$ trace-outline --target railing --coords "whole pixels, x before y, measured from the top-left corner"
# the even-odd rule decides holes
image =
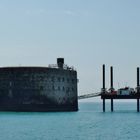
[[[64,64],[63,67],[63,69],[68,70],[75,71],[75,68],[73,66],[69,67],[68,65]],[[59,68],[57,64],[49,64],[48,67],[51,68],[57,68],[58,69]]]
[[[83,99],[90,98],[94,97],[101,96],[101,93],[99,92],[95,93],[94,93],[82,95],[78,96],[78,99]]]

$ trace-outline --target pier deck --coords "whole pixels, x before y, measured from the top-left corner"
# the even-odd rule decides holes
[[[102,94],[101,97],[101,99],[140,99],[140,94],[130,95],[113,95],[109,94],[111,95],[107,94]]]

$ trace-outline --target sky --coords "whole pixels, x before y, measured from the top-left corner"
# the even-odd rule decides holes
[[[55,64],[58,57],[65,57],[65,63],[76,68],[78,75],[79,82],[78,85],[78,95],[85,94],[101,91],[102,83],[102,64],[106,64],[106,88],[110,88],[109,81],[109,72],[110,66],[114,66],[114,85],[116,89],[121,87],[128,86],[135,88],[136,86],[136,68],[140,66],[140,7],[140,0],[62,0],[0,0],[0,67],[9,66],[48,66],[48,64]]]

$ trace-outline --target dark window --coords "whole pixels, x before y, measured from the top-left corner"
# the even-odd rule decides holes
[[[43,90],[43,86],[40,86],[40,90]]]
[[[60,86],[58,86],[58,90],[60,91]]]
[[[74,83],[74,79],[72,79],[72,83]]]
[[[65,91],[65,87],[63,87],[63,91]]]
[[[60,77],[58,77],[58,82],[60,82]]]
[[[72,91],[74,91],[74,88],[72,86]]]
[[[55,90],[55,88],[56,87],[52,86],[52,90]]]
[[[63,83],[65,80],[64,76],[62,79]]]

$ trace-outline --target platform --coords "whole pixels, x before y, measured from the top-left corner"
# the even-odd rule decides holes
[[[107,94],[102,94],[101,97],[101,99],[140,99],[140,94],[130,95],[113,95],[109,94],[111,95]]]
[[[139,72],[139,67],[137,67],[137,85],[134,91],[133,92],[127,89],[128,91],[124,93],[126,94],[122,94],[122,91],[121,94],[117,94],[120,93],[118,91],[120,90],[116,90],[116,92],[113,86],[113,68],[111,65],[110,70],[110,87],[108,91],[106,90],[105,83],[105,65],[103,65],[103,86],[101,90],[101,98],[103,101],[103,112],[105,112],[105,101],[106,99],[110,99],[111,101],[111,109],[112,113],[114,109],[113,106],[113,100],[116,99],[136,99],[137,101],[137,112],[139,112],[140,111],[139,108],[140,92],[140,82],[139,77],[140,79],[139,75],[140,77]],[[115,92],[116,94],[114,94]]]

